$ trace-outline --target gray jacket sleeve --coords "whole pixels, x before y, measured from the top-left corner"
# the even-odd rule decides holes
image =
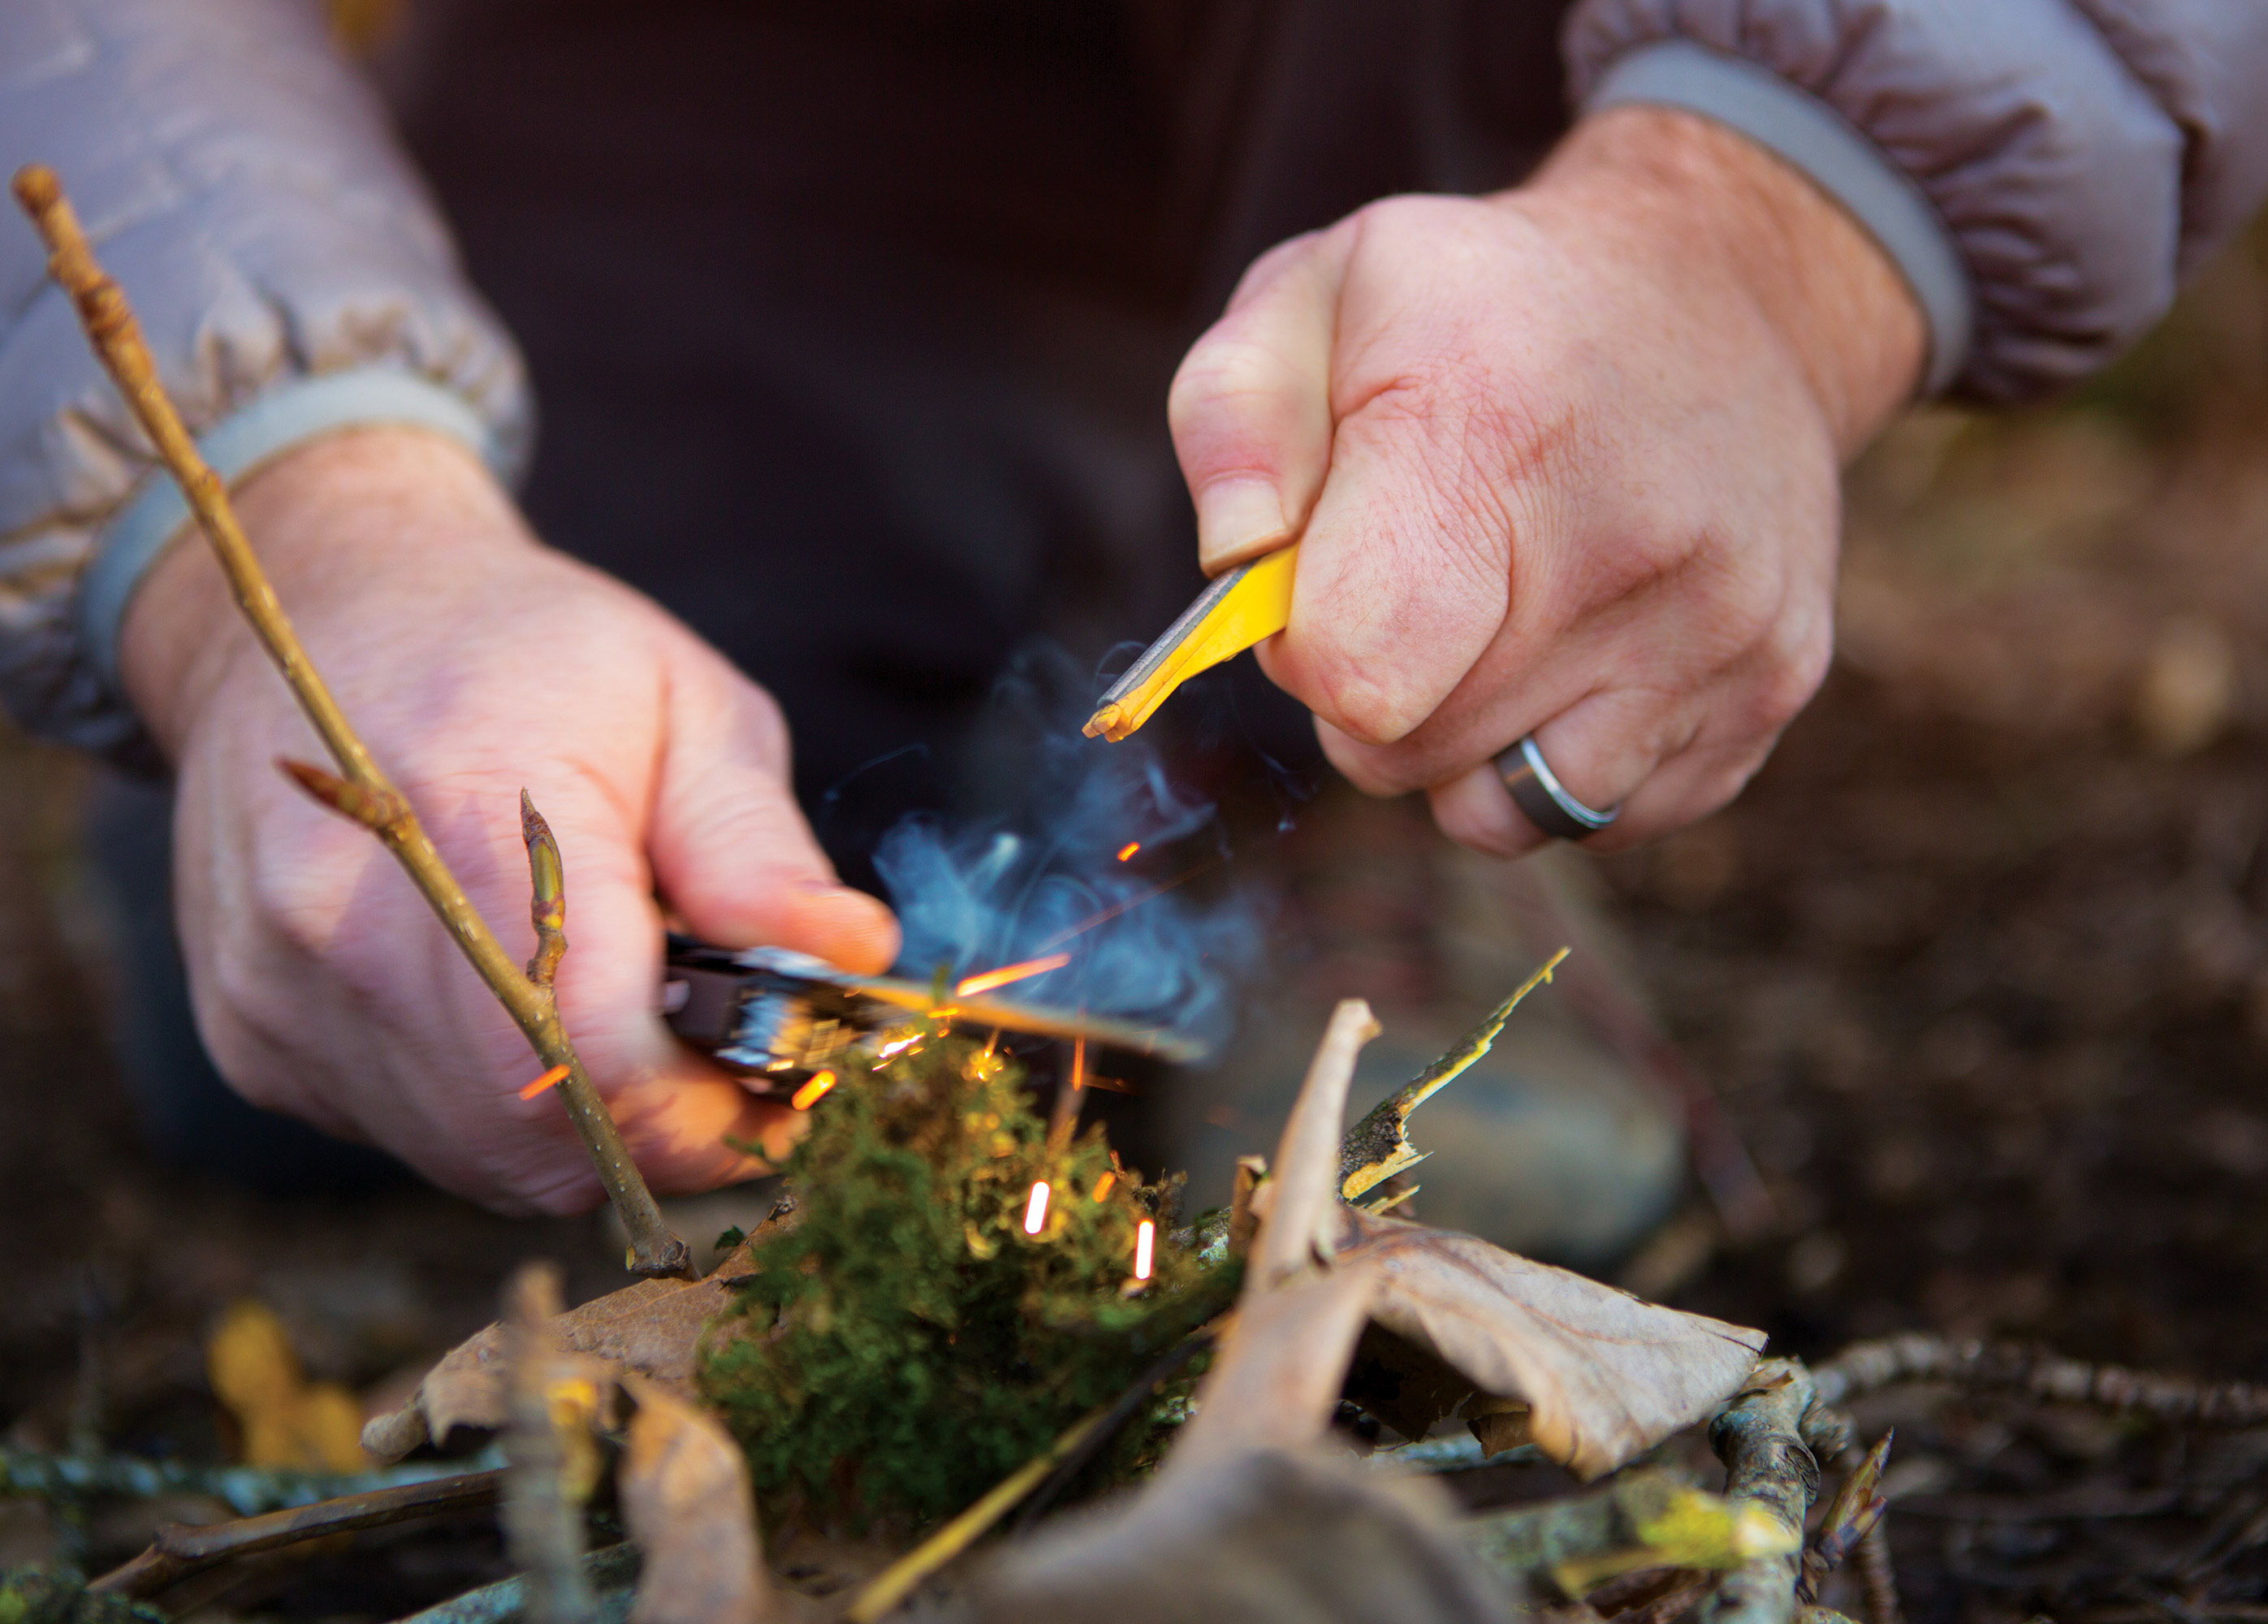
[[[2021,399],[2086,377],[2133,343],[2170,305],[2182,275],[2242,226],[2268,190],[2268,4],[2259,0],[1580,0],[1563,36],[1577,96],[1587,108],[1631,100],[1688,107],[1747,130],[1837,195],[1890,251],[1931,319],[1933,385],[1985,399]]]
[[[355,423],[401,423],[453,435],[475,445],[508,477],[526,453],[530,413],[520,364],[507,336],[460,278],[448,237],[423,187],[396,151],[373,92],[335,51],[316,0],[7,0],[0,5],[0,170],[40,160],[61,174],[107,267],[134,302],[166,384],[217,470],[232,478],[310,436]],[[29,729],[88,747],[132,753],[141,736],[114,681],[116,620],[144,565],[187,515],[79,331],[69,302],[44,279],[44,250],[11,208],[0,216],[0,701]]]

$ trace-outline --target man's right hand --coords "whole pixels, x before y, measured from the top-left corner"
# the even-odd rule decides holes
[[[557,977],[564,1022],[646,1177],[662,1192],[700,1189],[764,1171],[725,1136],[784,1151],[800,1121],[674,1041],[657,1012],[663,925],[656,892],[695,934],[725,945],[779,944],[870,973],[895,958],[898,930],[884,905],[836,882],[789,789],[787,731],[774,702],[683,626],[625,586],[540,545],[482,467],[451,442],[410,431],[372,429],[301,447],[246,484],[239,513],[312,658],[379,762],[409,797],[478,909],[512,952],[533,946],[517,797],[525,785],[556,834],[566,866],[570,949]],[[328,758],[242,621],[201,538],[188,537],[164,558],[136,596],[124,628],[122,664],[129,696],[178,768],[175,903],[199,1028],[221,1071],[250,1101],[387,1148],[448,1189],[506,1210],[572,1212],[596,1204],[601,1187],[556,1094],[517,1098],[541,1065],[382,847],[283,779],[276,757]]]

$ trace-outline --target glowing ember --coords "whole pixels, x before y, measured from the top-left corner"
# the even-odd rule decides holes
[[[1141,849],[1141,843],[1138,841],[1130,841],[1116,853],[1116,860],[1123,863],[1128,861]]]
[[[1061,967],[1071,960],[1069,952],[1059,952],[973,975],[963,980],[954,988],[954,996],[958,998],[985,992]]]
[[[1050,1191],[1046,1180],[1035,1181],[1031,1190],[1023,1223],[1024,1231],[1027,1235],[1037,1236],[1044,1228]]]
[[[551,1068],[520,1089],[518,1094],[522,1100],[530,1100],[564,1080],[571,1073],[571,1066],[563,1063]]]
[[[1086,1038],[1082,1034],[1074,1040],[1072,1069],[1069,1083],[1070,1091],[1076,1092],[1085,1087],[1086,1075]]]
[[[1145,1220],[1138,1224],[1133,1275],[1136,1280],[1147,1280],[1152,1272],[1155,1228],[1154,1222]]]
[[[1093,1199],[1098,1202],[1105,1200],[1115,1185],[1116,1176],[1115,1172],[1106,1171],[1098,1179],[1093,1192]]]
[[[799,1111],[806,1110],[836,1084],[837,1079],[836,1074],[830,1070],[818,1072],[796,1091],[790,1102],[792,1108]]]

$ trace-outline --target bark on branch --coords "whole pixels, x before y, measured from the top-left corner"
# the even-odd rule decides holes
[[[502,1472],[487,1471],[398,1486],[215,1525],[161,1524],[151,1545],[136,1557],[88,1584],[90,1592],[118,1592],[135,1598],[147,1598],[177,1582],[228,1561],[268,1553],[311,1539],[495,1504],[500,1492]]]
[[[1702,1624],[1788,1624],[1794,1615],[1806,1517],[1820,1486],[1820,1466],[1805,1440],[1805,1422],[1815,1401],[1813,1378],[1799,1360],[1768,1360],[1759,1364],[1748,1387],[1718,1417],[1710,1429],[1710,1443],[1727,1467],[1727,1498],[1756,1504],[1793,1537],[1788,1554],[1757,1559],[1734,1571],[1704,1603],[1697,1615]]]
[[[2243,1428],[2268,1422],[2268,1385],[2242,1383],[2211,1383],[2077,1361],[2024,1345],[1965,1341],[1916,1333],[1853,1344],[1821,1365],[1815,1373],[1822,1404],[1840,1404],[1855,1396],[1904,1382],[1944,1382],[1973,1391],[1996,1390],[2021,1393],[2046,1403],[2078,1403],[2143,1413],[2169,1422]]]

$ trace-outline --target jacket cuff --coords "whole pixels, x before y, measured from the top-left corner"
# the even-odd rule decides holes
[[[257,397],[224,419],[197,439],[199,452],[225,483],[232,486],[293,449],[335,432],[357,428],[411,428],[446,436],[472,449],[503,479],[510,478],[512,457],[472,406],[451,390],[396,368],[371,366],[296,379]],[[119,633],[133,596],[158,559],[192,521],[192,514],[178,484],[167,473],[152,473],[103,533],[78,582],[74,616],[80,646],[95,673],[114,694],[123,693],[119,669]]]
[[[1985,400],[2027,399],[2095,373],[2155,323],[2172,302],[2183,225],[2183,133],[2087,14],[2096,0],[1994,0],[1982,5],[1904,0],[1576,0],[1563,26],[1563,49],[1579,105],[1627,57],[1678,40],[1752,64],[1835,112],[1923,192],[1955,243],[1973,290],[1972,334],[1954,390]]]
[[[1896,268],[1926,317],[1930,349],[1920,393],[1934,396],[1950,386],[1967,364],[1974,320],[1974,296],[1959,246],[1926,195],[1866,136],[1830,107],[1764,67],[1683,39],[1666,39],[1627,52],[1615,60],[1594,84],[1583,105],[1586,113],[1631,104],[1666,107],[1696,114],[1736,131],[1778,156],[1835,200],[1868,232]]]

